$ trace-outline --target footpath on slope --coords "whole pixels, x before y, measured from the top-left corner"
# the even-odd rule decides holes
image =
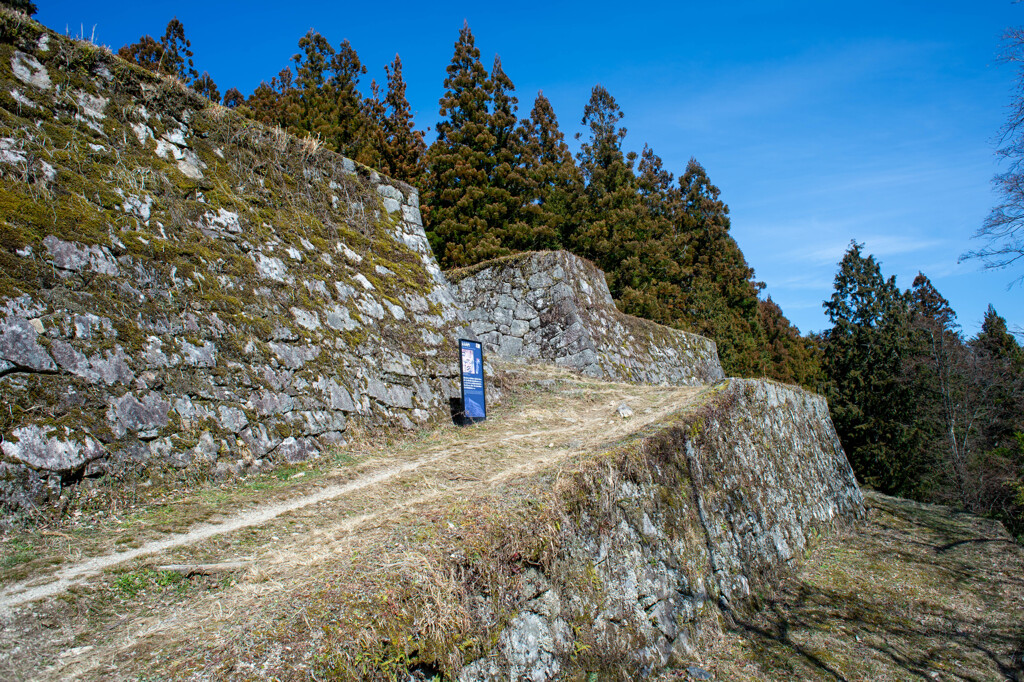
[[[215,516],[182,532],[159,533],[141,526],[130,549],[105,553],[98,549],[111,546],[111,538],[90,538],[95,556],[76,560],[70,541],[68,555],[53,560],[61,565],[0,587],[0,618],[4,619],[0,649],[0,675],[6,679],[133,678],[161,658],[179,656],[184,642],[204,642],[237,628],[260,605],[309,579],[323,563],[345,562],[363,547],[374,547],[375,533],[391,532],[403,514],[416,514],[418,507],[441,498],[454,499],[553,467],[575,452],[592,452],[609,446],[685,408],[703,389],[628,385],[595,380],[546,366],[516,367],[517,380],[526,382],[526,390],[510,391],[507,402],[489,422],[466,429],[445,425],[395,442],[373,456],[303,483],[299,478],[288,497],[242,510],[223,509]],[[167,564],[241,562],[250,568],[222,579],[187,580],[152,568]],[[633,411],[631,418],[620,417],[616,408],[625,401]],[[163,504],[162,515],[174,517],[174,501]],[[184,514],[191,498],[184,494],[180,500]]]

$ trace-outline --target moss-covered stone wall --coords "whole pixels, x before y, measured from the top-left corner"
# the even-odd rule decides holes
[[[724,377],[713,340],[619,312],[611,298],[603,272],[591,263],[565,251],[523,253],[490,261],[450,273],[471,325],[488,350],[503,356],[545,360],[579,370],[591,376],[641,383],[683,385],[712,383]]]
[[[757,609],[785,571],[800,561],[816,539],[864,516],[864,500],[836,436],[824,399],[801,389],[767,381],[730,379],[709,390],[703,406],[633,443],[561,468],[555,488],[542,508],[528,516],[520,530],[546,551],[530,565],[506,573],[518,576],[479,599],[503,616],[496,630],[466,633],[465,639],[490,642],[483,653],[452,676],[464,682],[516,679],[635,679],[649,675],[665,665],[694,660],[732,614]],[[494,547],[523,546],[529,542],[497,534]]]
[[[762,380],[729,379],[708,387],[676,413],[603,451],[582,453],[498,485],[475,490],[395,524],[384,553],[366,552],[316,597],[316,613],[326,614],[325,638],[318,643],[319,678],[391,680],[430,670],[461,682],[496,682],[500,680],[636,680],[653,676],[668,664],[682,668],[697,662],[722,633],[770,605],[779,579],[801,563],[818,541],[865,517],[864,500],[837,438],[824,399],[799,388]]]
[[[175,80],[155,76],[91,44],[67,39],[16,13],[0,10],[0,481],[0,498],[8,505],[32,504],[78,479],[126,467],[199,467],[222,473],[312,457],[345,438],[351,424],[410,428],[447,412],[456,373],[453,345],[465,322],[423,234],[416,190],[320,148],[317,142],[260,126],[189,91]]]

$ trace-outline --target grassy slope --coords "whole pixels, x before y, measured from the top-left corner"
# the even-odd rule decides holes
[[[869,519],[863,526],[821,544],[798,573],[783,582],[775,593],[764,598],[755,616],[733,620],[731,630],[699,663],[718,680],[893,680],[984,681],[1024,680],[1024,548],[1014,542],[998,523],[943,508],[868,492]],[[660,680],[692,679],[683,669],[665,674]]]

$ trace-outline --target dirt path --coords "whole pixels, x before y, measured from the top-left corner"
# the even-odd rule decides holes
[[[376,530],[388,527],[389,519],[413,512],[425,502],[485,490],[501,482],[553,467],[575,452],[594,451],[630,436],[684,408],[701,389],[637,386],[596,381],[548,368],[530,370],[531,389],[516,393],[491,421],[466,429],[443,426],[399,442],[360,467],[355,477],[340,483],[316,480],[288,499],[234,513],[127,550],[95,556],[7,586],[0,590],[0,608],[5,644],[0,644],[0,676],[12,679],[64,679],[111,675],[119,657],[143,640],[192,628],[198,637],[212,622],[221,628],[256,601],[265,601],[286,585],[305,579],[312,569],[326,560],[342,560]],[[171,599],[166,603],[125,604],[123,599],[110,599],[130,576],[149,576],[141,566],[148,564],[233,561],[242,558],[253,567],[229,586],[181,603]],[[624,402],[635,412],[626,420],[615,411]],[[31,650],[19,645],[34,639]],[[120,577],[111,576],[110,569],[121,571]]]

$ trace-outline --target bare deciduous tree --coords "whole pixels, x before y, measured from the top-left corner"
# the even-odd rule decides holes
[[[999,132],[999,147],[996,153],[1008,162],[1008,169],[994,178],[993,183],[1002,200],[990,213],[973,237],[984,242],[981,248],[963,254],[959,260],[980,259],[988,269],[1002,269],[1024,263],[1024,28],[1011,28],[1003,36],[1004,48],[1000,58],[1001,62],[1017,65],[1018,73],[1009,109],[1009,118]],[[1012,284],[1024,283],[1024,271],[1010,282]]]

